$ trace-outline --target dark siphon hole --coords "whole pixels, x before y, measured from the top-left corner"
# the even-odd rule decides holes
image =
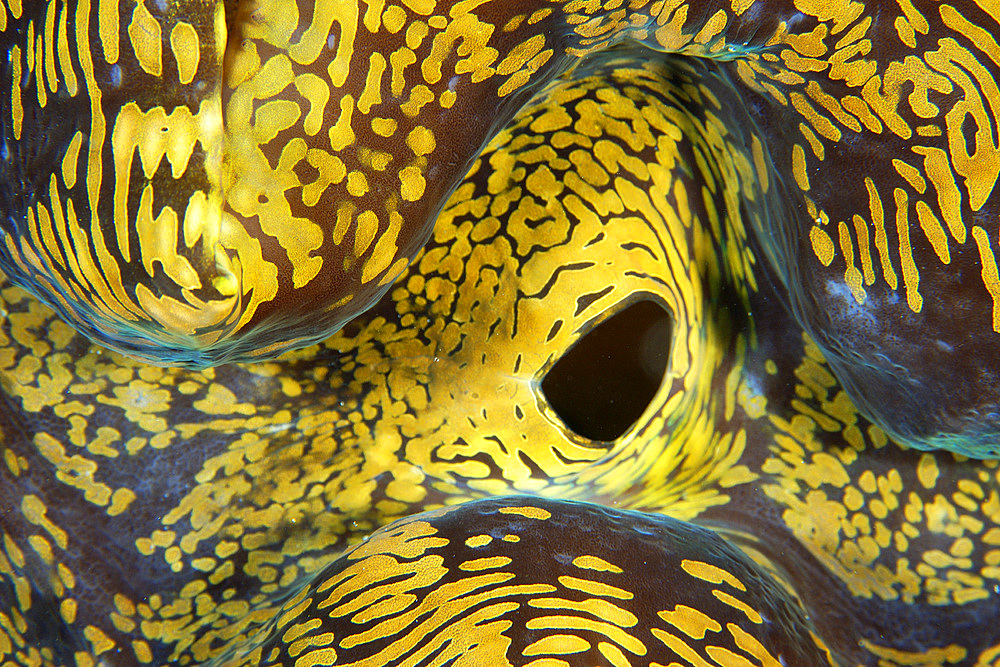
[[[672,323],[669,313],[655,302],[645,300],[634,304],[603,322],[586,334],[550,369],[541,382],[541,389],[548,403],[569,429],[581,436],[596,441],[612,441],[624,435],[635,423],[652,400],[661,384],[669,357]]]

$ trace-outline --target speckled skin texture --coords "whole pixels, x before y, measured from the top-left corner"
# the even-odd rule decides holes
[[[3,1],[0,109],[0,263],[10,279],[0,289],[0,531],[0,660],[13,665],[250,664],[381,665],[992,664],[1000,653],[1000,472],[996,458],[996,197],[996,17],[977,4],[832,2],[333,2],[308,5]],[[599,374],[564,370],[561,361],[582,348],[602,363]],[[629,394],[638,407],[612,420]],[[651,381],[640,393],[633,371]]]

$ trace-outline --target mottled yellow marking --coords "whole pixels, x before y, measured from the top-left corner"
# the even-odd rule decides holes
[[[923,194],[926,189],[926,182],[915,167],[897,158],[892,158],[892,164],[898,174],[904,178],[918,193]]]
[[[922,200],[917,200],[916,205],[917,217],[925,236],[930,243],[941,262],[945,264],[950,264],[950,255],[947,236],[939,220],[934,214],[932,209]]]
[[[941,647],[928,647],[918,652],[905,651],[877,645],[866,639],[861,639],[858,644],[882,660],[879,662],[889,662],[900,665],[934,665],[957,664],[967,658],[967,649],[955,644]]]
[[[381,53],[376,52],[369,55],[369,66],[364,89],[358,100],[357,106],[359,111],[364,114],[368,114],[372,106],[382,103],[381,86],[382,88],[382,78],[387,66],[385,58]],[[391,136],[391,134],[382,136]]]
[[[901,188],[894,188],[894,197],[896,208],[896,226],[899,239],[899,253],[908,305],[913,312],[919,313],[922,309],[922,297],[919,293],[919,272],[914,261],[912,248],[909,236],[909,225],[908,194]]]
[[[354,108],[354,98],[350,93],[342,97],[340,103],[340,115],[337,121],[328,130],[331,149],[335,152],[341,151],[355,142],[355,134],[351,126]]]
[[[364,211],[357,216],[357,225],[355,235],[354,255],[357,257],[363,256],[370,246],[374,239],[378,231],[378,227],[379,223],[377,215],[371,211]]]
[[[808,175],[804,149],[801,145],[796,143],[792,148],[792,161],[791,166],[793,176],[798,186],[802,191],[807,192],[811,189]]]
[[[68,537],[66,532],[55,524],[46,516],[47,509],[43,501],[37,496],[32,493],[23,497],[21,503],[21,511],[27,521],[32,524],[40,527],[48,533],[53,539],[59,548],[65,550],[68,545]]]
[[[78,609],[77,603],[73,598],[68,598],[61,601],[60,606],[60,614],[67,624],[71,624],[75,623]]]
[[[586,593],[590,595],[615,598],[625,600],[634,598],[634,594],[623,589],[600,582],[565,575],[561,575],[558,580],[563,586]]]
[[[591,645],[588,641],[576,635],[562,634],[552,634],[527,646],[521,654],[527,657],[546,654],[563,655],[578,653],[589,650]]]
[[[348,173],[346,187],[348,192],[352,197],[359,198],[368,193],[369,189],[368,179],[363,172],[355,170]]]
[[[377,135],[385,137],[391,137],[395,132],[397,128],[397,120],[390,118],[374,118],[372,121],[372,129]]]
[[[984,283],[993,300],[992,321],[993,331],[1000,333],[1000,276],[994,251],[987,233],[983,228],[977,225],[972,228],[972,233],[978,248],[982,267],[981,274]]]
[[[965,243],[967,230],[962,218],[961,209],[962,196],[957,186],[947,153],[939,148],[915,146],[911,150],[916,153],[924,156],[924,172],[934,186],[937,193],[938,207],[945,221],[952,236],[959,243]]]
[[[744,602],[723,591],[716,589],[712,591],[713,596],[725,604],[735,609],[740,611],[752,622],[759,625],[763,622],[760,614]]]
[[[142,68],[148,74],[158,77],[162,75],[162,42],[161,29],[159,23],[147,9],[144,0],[139,0],[134,9],[128,28],[128,33],[132,49]]]
[[[91,644],[94,653],[98,655],[114,648],[116,643],[106,635],[103,630],[93,625],[89,625],[84,628],[84,635]]]
[[[922,453],[917,466],[917,474],[918,480],[923,487],[927,489],[932,489],[935,487],[940,471],[937,465],[936,457],[929,453]]]
[[[810,230],[810,240],[815,255],[824,266],[829,266],[833,260],[835,253],[835,247],[833,242],[828,233],[818,226],[814,225]]]
[[[504,567],[512,562],[511,558],[504,556],[495,556],[491,557],[486,557],[462,562],[458,568],[464,571],[480,571]]]
[[[59,68],[62,75],[63,82],[70,96],[75,97],[79,90],[78,82],[70,51],[68,35],[68,27],[69,5],[63,5],[60,12],[58,30],[58,54]]]
[[[362,283],[367,283],[386,270],[398,254],[398,247],[397,242],[399,233],[402,229],[403,221],[401,214],[393,210],[389,215],[389,226],[378,238],[370,258],[366,261],[362,271],[361,279]]]
[[[624,571],[619,567],[599,557],[590,555],[577,556],[573,561],[573,565],[582,569],[588,569],[598,571],[605,571],[615,573],[621,573]]]
[[[422,156],[427,155],[433,152],[436,146],[434,134],[432,130],[423,126],[416,126],[409,134],[406,139],[406,144],[416,156]]]
[[[465,546],[472,548],[478,548],[490,544],[493,539],[490,535],[483,534],[471,537],[470,537],[465,540]]]
[[[692,648],[687,640],[670,633],[658,627],[653,627],[650,631],[652,635],[658,639],[678,656],[680,659],[693,667],[715,667],[709,663],[697,652]],[[667,667],[673,667],[672,664]]]
[[[426,187],[426,183],[421,169],[416,166],[409,166],[404,168],[400,171],[399,178],[401,185],[400,193],[404,201],[418,201],[423,195]]]
[[[865,183],[869,196],[869,207],[875,232],[875,245],[879,252],[884,278],[891,289],[895,290],[897,286],[897,277],[891,263],[885,228],[884,210],[880,196],[871,178],[865,176]]]
[[[44,28],[44,47],[45,79],[44,84],[41,78],[41,72],[36,72],[39,85],[47,85],[52,94],[58,92],[59,82],[56,66],[57,47],[56,42],[56,0],[49,0],[46,9]]]
[[[79,155],[82,144],[83,137],[82,132],[78,131],[73,136],[67,146],[61,165],[61,171],[63,182],[68,189],[72,189],[76,184],[79,165]]]
[[[18,82],[22,80],[22,55],[20,47],[16,45],[10,50],[10,57],[12,66],[11,105],[11,112],[12,130],[14,138],[19,141],[21,139],[23,119],[23,108],[21,96],[21,87]]]
[[[724,582],[737,589],[744,592],[747,590],[745,586],[735,575],[712,564],[688,559],[684,559],[681,563],[682,569],[690,575],[699,579],[715,584]]]
[[[513,514],[522,516],[533,519],[542,520],[546,520],[551,517],[551,513],[543,508],[528,506],[517,506],[515,507],[503,507],[498,510],[500,514]],[[587,555],[580,558],[592,558]]]
[[[865,284],[870,285],[874,283],[875,277],[872,260],[868,227],[866,221],[855,213],[852,220],[858,238],[859,258],[861,263]]]
[[[326,110],[330,95],[330,91],[325,81],[314,74],[307,72],[296,77],[295,82],[296,88],[301,95],[309,101],[310,107],[308,112],[302,123],[302,130],[309,136],[316,136],[322,128]]]
[[[656,614],[665,621],[673,625],[693,639],[703,639],[708,631],[717,632],[721,631],[721,625],[714,619],[694,608],[681,604],[676,604],[673,611],[665,610]]]
[[[151,649],[148,643],[143,640],[133,640],[132,645],[133,651],[139,661],[144,664],[152,662],[153,658]]]
[[[171,48],[177,64],[179,82],[185,85],[191,83],[197,71],[200,60],[200,42],[195,28],[186,22],[179,22],[174,27],[170,35]]]
[[[516,543],[520,541],[520,537],[518,535],[510,534],[505,534],[502,540],[509,543]]]
[[[846,267],[844,276],[845,282],[851,290],[853,296],[857,303],[862,304],[865,302],[867,296],[863,284],[863,277],[861,273],[854,265],[854,257],[853,240],[849,232],[848,225],[842,221],[838,225],[839,239],[839,245],[844,258]]]

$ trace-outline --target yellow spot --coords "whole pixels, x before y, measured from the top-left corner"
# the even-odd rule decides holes
[[[162,44],[161,29],[159,23],[151,14],[146,7],[144,1],[140,0],[134,9],[128,29],[128,33],[134,53],[144,71],[148,74],[158,77],[162,75]]]
[[[61,601],[60,606],[60,614],[67,624],[71,624],[75,623],[77,612],[77,604],[75,600],[71,598],[68,598]]]
[[[835,253],[835,247],[831,238],[824,230],[817,226],[813,226],[810,231],[810,239],[814,253],[821,263],[825,266],[829,266],[833,260]]]
[[[935,457],[931,454],[925,453],[920,456],[917,468],[917,472],[918,480],[925,489],[933,489],[940,473]]]
[[[384,137],[391,137],[395,132],[397,128],[397,123],[395,119],[389,118],[374,118],[371,123],[373,132],[378,135]]]
[[[186,22],[178,22],[171,32],[170,39],[171,47],[177,63],[179,82],[185,85],[191,83],[197,71],[200,60],[200,45],[198,36],[194,27]]]
[[[369,190],[369,185],[366,177],[361,171],[350,171],[347,176],[347,192],[353,197],[363,197]]]
[[[406,144],[417,157],[427,155],[433,152],[436,146],[434,135],[433,131],[423,126],[417,126],[407,135]]]
[[[465,545],[470,548],[478,548],[490,544],[493,539],[490,535],[483,534],[467,538],[465,541]]]
[[[401,184],[401,196],[406,201],[418,201],[424,194],[426,183],[420,168],[415,166],[408,166],[401,170],[399,176]]]

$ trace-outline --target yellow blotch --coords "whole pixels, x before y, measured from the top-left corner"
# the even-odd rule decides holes
[[[815,255],[824,266],[829,266],[833,260],[835,252],[835,246],[828,233],[818,226],[813,226],[810,231],[810,240]]]
[[[162,75],[162,44],[161,29],[159,23],[146,8],[144,1],[140,0],[134,9],[128,29],[128,33],[134,53],[144,71],[148,74],[158,77]]]
[[[347,176],[347,190],[350,195],[357,198],[365,195],[369,190],[369,185],[366,177],[361,171],[350,171]]]
[[[490,544],[493,539],[490,535],[482,534],[465,539],[465,545],[470,548],[478,548]]]
[[[102,629],[92,625],[88,625],[84,630],[84,636],[91,644],[94,653],[99,655],[104,652],[111,650],[115,647],[115,642],[108,637]]]
[[[179,82],[185,85],[191,83],[197,71],[200,60],[200,43],[196,30],[189,23],[179,22],[171,32],[170,39],[171,47],[177,63]]]
[[[406,20],[406,15],[405,10],[396,5],[392,5],[386,8],[382,16],[382,23],[390,33],[394,34],[399,32],[405,24]]]
[[[387,66],[385,58],[381,53],[375,52],[370,55],[369,60],[369,68],[364,89],[358,100],[358,110],[365,114],[369,113],[372,106],[382,103],[381,88],[383,75]]]
[[[60,607],[60,614],[65,621],[69,624],[75,623],[77,612],[77,604],[75,600],[71,598],[61,600]]]
[[[111,516],[117,516],[126,511],[132,502],[136,499],[136,495],[132,490],[125,488],[118,488],[112,493],[111,502],[105,511]]]
[[[339,152],[355,142],[355,134],[351,126],[354,107],[354,98],[350,93],[341,98],[340,109],[340,115],[336,123],[329,129],[329,138],[331,147],[334,152]]]
[[[917,474],[918,480],[925,489],[933,489],[936,484],[940,471],[937,464],[936,458],[930,453],[925,453],[920,456],[917,468]]]
[[[357,216],[357,226],[355,236],[355,243],[354,254],[357,258],[363,256],[370,246],[374,239],[378,231],[379,222],[376,214],[372,211],[368,210],[361,213]]]
[[[981,273],[983,282],[993,300],[993,310],[992,325],[994,331],[1000,333],[1000,277],[995,255],[987,232],[981,227],[977,225],[972,228],[972,233],[977,245],[979,252],[982,269]]]
[[[387,230],[381,235],[376,243],[371,256],[366,262],[361,275],[362,284],[371,281],[388,267],[396,257],[398,253],[397,239],[403,223],[402,215],[395,210],[389,213],[389,225]]]
[[[417,157],[427,155],[433,152],[436,146],[434,134],[432,130],[423,126],[416,126],[409,134],[406,139],[406,144]]]
[[[98,30],[105,62],[109,64],[115,64],[119,58],[120,22],[119,0],[98,0]]]
[[[374,118],[371,124],[373,132],[378,135],[387,138],[393,136],[397,128],[397,120],[390,118]]]
[[[720,632],[722,628],[716,620],[696,609],[682,604],[676,604],[673,611],[660,611],[657,615],[665,621],[673,625],[693,639],[703,639],[708,631],[715,632]]]
[[[401,196],[406,201],[418,201],[424,194],[426,183],[420,168],[416,166],[408,166],[401,170],[399,176],[401,184]]]
[[[296,77],[295,82],[296,88],[301,95],[309,101],[310,109],[303,122],[302,127],[307,136],[316,136],[322,128],[327,104],[330,96],[330,90],[326,82],[317,75],[307,72]]]
[[[68,537],[66,532],[57,526],[46,516],[47,512],[47,508],[42,500],[37,496],[30,494],[22,497],[21,508],[22,513],[27,521],[44,529],[53,539],[60,548],[65,550],[68,545]]]

